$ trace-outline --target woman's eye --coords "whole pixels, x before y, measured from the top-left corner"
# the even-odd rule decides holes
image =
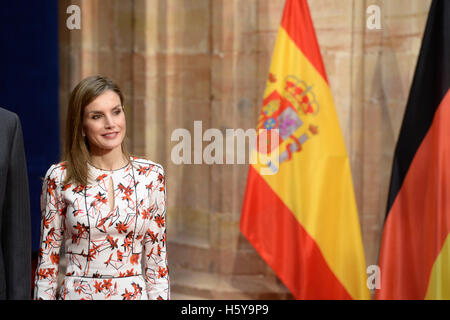
[[[100,118],[102,116],[98,115],[94,115],[93,114],[92,119],[96,120]]]
[[[118,109],[115,111],[114,112],[115,115],[119,115],[121,113],[121,109]]]

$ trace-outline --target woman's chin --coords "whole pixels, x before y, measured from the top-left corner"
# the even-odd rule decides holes
[[[121,143],[115,144],[99,144],[90,149],[94,153],[99,153],[103,154],[111,152],[117,149],[121,149]]]

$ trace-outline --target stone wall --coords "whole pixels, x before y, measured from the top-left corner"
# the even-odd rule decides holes
[[[72,0],[62,0],[60,4],[60,101],[62,134],[69,93],[79,80],[91,74],[100,73],[114,78],[125,92],[128,127],[128,143],[133,154],[146,156],[164,165],[167,176],[168,214],[168,247],[172,294],[173,298],[242,299],[276,298],[287,299],[292,298],[286,289],[239,232],[239,220],[248,167],[243,164],[209,165],[205,164],[175,165],[171,160],[171,149],[177,143],[171,141],[171,133],[178,128],[186,128],[194,135],[194,120],[202,121],[202,129],[217,128],[225,134],[226,129],[255,128],[277,32],[285,0]],[[309,0],[310,9],[351,163],[367,264],[376,264],[386,204],[392,157],[409,91],[431,0]],[[71,3],[81,7],[81,30],[68,30],[65,23],[68,16],[66,9]],[[381,29],[371,30],[366,27],[368,6],[373,4],[381,8]],[[192,157],[203,150],[192,147]]]

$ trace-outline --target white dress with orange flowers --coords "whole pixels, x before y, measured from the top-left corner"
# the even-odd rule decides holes
[[[166,253],[166,227],[165,220],[166,196],[164,171],[161,165],[148,160],[131,157],[131,163],[122,168],[112,171],[107,171],[96,168],[88,163],[89,181],[87,186],[63,184],[66,172],[64,162],[51,166],[46,174],[41,196],[42,225],[41,230],[41,245],[35,279],[34,299],[122,299],[126,300],[153,299],[169,299],[169,280]],[[66,273],[61,287],[57,291],[57,281],[60,253],[62,246],[67,263]],[[108,202],[108,192],[112,182],[114,192],[114,204]]]

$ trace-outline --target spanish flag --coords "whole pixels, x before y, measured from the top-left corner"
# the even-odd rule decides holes
[[[384,226],[379,262],[381,279],[381,287],[376,294],[376,299],[450,299],[450,114],[450,0],[434,0],[431,6],[413,81],[394,156],[387,210]]]
[[[369,291],[366,285],[366,268],[357,209],[354,194],[350,166],[333,100],[306,0],[287,0],[277,38],[257,128],[266,129],[265,138],[260,139],[254,154],[258,160],[249,166],[246,191],[243,203],[240,225],[241,231],[266,262],[276,273],[296,299],[370,299]]]

